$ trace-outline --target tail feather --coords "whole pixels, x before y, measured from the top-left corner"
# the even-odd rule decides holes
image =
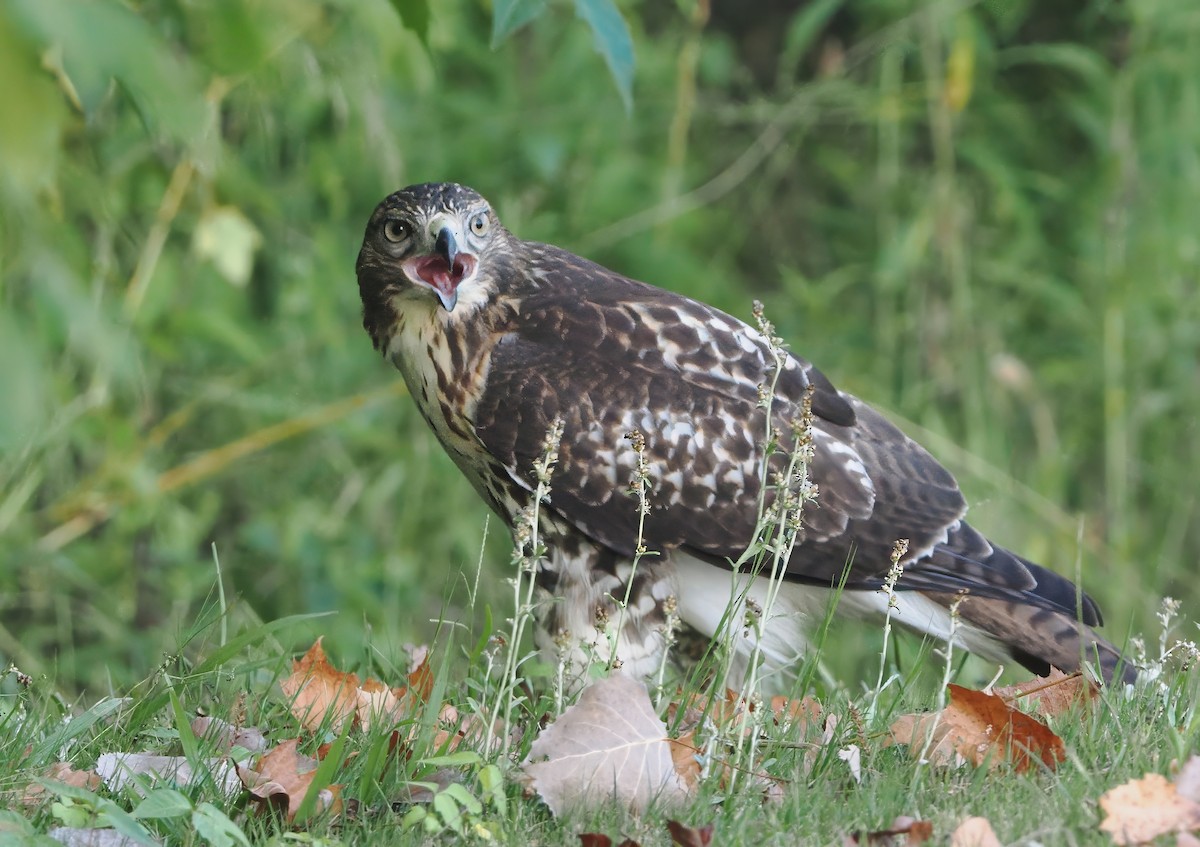
[[[1069,673],[1079,670],[1086,664],[1097,666],[1105,682],[1133,683],[1138,669],[1126,659],[1116,647],[1074,616],[1016,602],[968,596],[959,605],[959,613],[966,622],[989,633],[1004,644],[1013,659],[1034,673],[1045,676],[1052,666]],[[944,594],[930,597],[945,605],[952,603],[956,597]]]

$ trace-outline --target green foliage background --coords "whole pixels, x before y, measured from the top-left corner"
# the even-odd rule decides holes
[[[65,688],[123,686],[151,671],[214,592],[213,543],[241,613],[270,618],[314,609],[339,611],[316,625],[343,652],[430,636],[433,617],[457,615],[483,544],[485,515],[360,329],[353,263],[367,215],[384,194],[418,180],[458,180],[480,189],[519,236],[558,243],[627,273],[749,316],[751,298],[762,298],[783,336],[841,386],[885,408],[957,473],[974,503],[973,520],[1001,542],[1082,580],[1107,610],[1111,637],[1146,630],[1161,595],[1176,595],[1194,619],[1200,539],[1195,473],[1200,441],[1200,6],[1169,0],[910,2],[895,0],[763,2],[748,16],[734,2],[621,5],[637,56],[628,109],[621,90],[620,30],[593,31],[569,3],[238,0],[2,0],[0,17],[0,559],[0,662],[51,675]],[[481,557],[495,576],[507,563],[506,543],[495,522]]]

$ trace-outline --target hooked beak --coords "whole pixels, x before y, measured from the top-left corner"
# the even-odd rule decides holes
[[[454,261],[458,254],[458,247],[451,227],[447,226],[443,226],[437,236],[435,242],[435,252],[444,259],[448,268],[454,268]]]
[[[433,253],[405,261],[406,271],[414,281],[418,280],[433,290],[443,308],[448,312],[453,311],[457,303],[459,283],[471,276],[477,265],[477,258],[469,252],[460,252],[453,226],[443,221],[434,238]]]

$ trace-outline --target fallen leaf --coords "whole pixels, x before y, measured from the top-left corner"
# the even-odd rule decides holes
[[[840,750],[836,753],[839,759],[846,762],[852,778],[856,784],[861,784],[861,751],[857,744],[852,744],[845,748]]]
[[[667,826],[673,843],[682,847],[709,847],[713,837],[714,827],[711,823],[699,828],[690,826],[675,820],[667,820]]]
[[[676,738],[668,738],[674,768],[684,785],[690,790],[697,786],[702,770],[695,738],[695,729],[690,731]]]
[[[262,806],[285,814],[289,821],[293,820],[311,787],[317,766],[317,761],[298,752],[298,739],[291,739],[283,742],[262,756],[253,768],[238,766],[237,771],[243,785]],[[314,815],[329,811],[335,814],[340,810],[340,786],[330,786],[321,790],[313,809]]]
[[[811,697],[805,697],[798,701],[789,699],[777,694],[770,699],[770,707],[775,719],[776,724],[786,729],[798,729],[801,735],[805,734],[810,725],[815,725],[821,714],[822,708],[819,702]]]
[[[593,805],[611,800],[637,813],[656,800],[669,803],[687,798],[688,790],[675,771],[665,725],[656,715],[643,682],[618,674],[592,683],[582,693],[577,703],[539,733],[523,766],[530,783],[556,816],[577,805]]]
[[[42,778],[57,781],[74,787],[83,788],[94,791],[102,784],[101,776],[90,770],[77,770],[73,768],[66,762],[56,762],[48,767],[41,775]],[[43,784],[35,782],[25,787],[19,800],[20,805],[27,807],[35,807],[41,804],[51,794]]]
[[[192,784],[197,778],[189,761],[183,756],[165,756],[142,753],[105,753],[98,757],[95,770],[110,791],[117,792],[130,787],[140,795],[144,791],[134,776],[147,777],[153,782],[163,781],[176,786],[186,786]],[[233,765],[224,758],[205,758],[202,763],[218,788],[228,795],[236,793],[241,786]]]
[[[932,822],[919,820],[906,816],[898,816],[888,829],[866,833],[856,832],[844,839],[847,845],[870,845],[870,847],[893,847],[893,845],[920,845],[933,836]]]
[[[344,673],[330,665],[323,650],[321,636],[302,658],[293,662],[293,674],[279,684],[290,701],[290,710],[307,730],[316,731],[327,724],[332,732],[340,733],[346,722],[357,715],[359,700],[359,683],[357,675]]]
[[[578,835],[581,842],[581,847],[610,847],[613,843],[609,837],[600,833],[582,833]],[[617,845],[617,847],[642,847],[638,842],[630,838],[626,838]]]
[[[193,734],[199,737],[208,739],[218,750],[228,754],[234,747],[239,747],[251,753],[265,752],[267,746],[265,737],[262,731],[254,727],[238,727],[219,718],[205,716],[193,719],[191,726]]]
[[[113,829],[63,827],[57,827],[50,830],[48,836],[66,847],[144,847],[146,842],[125,835]],[[152,843],[161,843],[156,841]]]
[[[1087,704],[1099,696],[1099,686],[1080,672],[1066,674],[1053,666],[1046,677],[1036,677],[1032,680],[996,689],[994,693],[1012,704],[1045,717],[1054,717],[1068,712],[1077,706]]]
[[[1200,756],[1192,754],[1175,776],[1173,781],[1179,796],[1200,804]]]
[[[1139,844],[1150,841],[1164,834],[1186,832],[1200,828],[1200,804],[1179,795],[1174,784],[1160,774],[1151,773],[1138,780],[1133,780],[1109,791],[1100,797],[1099,803],[1106,816],[1099,829],[1109,833],[1117,845]]]
[[[950,842],[950,847],[1002,847],[1002,843],[996,835],[988,819],[976,816],[967,818],[960,822],[951,835]]]
[[[1002,697],[950,684],[951,701],[942,712],[900,716],[890,727],[890,743],[907,744],[915,755],[922,755],[933,764],[958,765],[965,761],[978,766],[987,761],[993,768],[1009,761],[1017,772],[1025,772],[1037,761],[1052,769],[1065,758],[1065,749],[1060,738],[1037,719],[1011,707]]]
[[[420,702],[427,702],[432,693],[434,682],[433,673],[429,666],[429,648],[424,646],[412,649],[413,665],[408,674],[409,689]]]

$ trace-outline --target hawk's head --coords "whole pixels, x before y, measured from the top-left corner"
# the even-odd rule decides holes
[[[453,312],[467,303],[478,305],[485,301],[494,286],[490,258],[507,252],[507,235],[487,201],[474,190],[454,183],[428,183],[410,186],[390,195],[377,206],[368,224],[357,263],[357,274],[365,311],[378,310],[383,313],[419,306]]]

